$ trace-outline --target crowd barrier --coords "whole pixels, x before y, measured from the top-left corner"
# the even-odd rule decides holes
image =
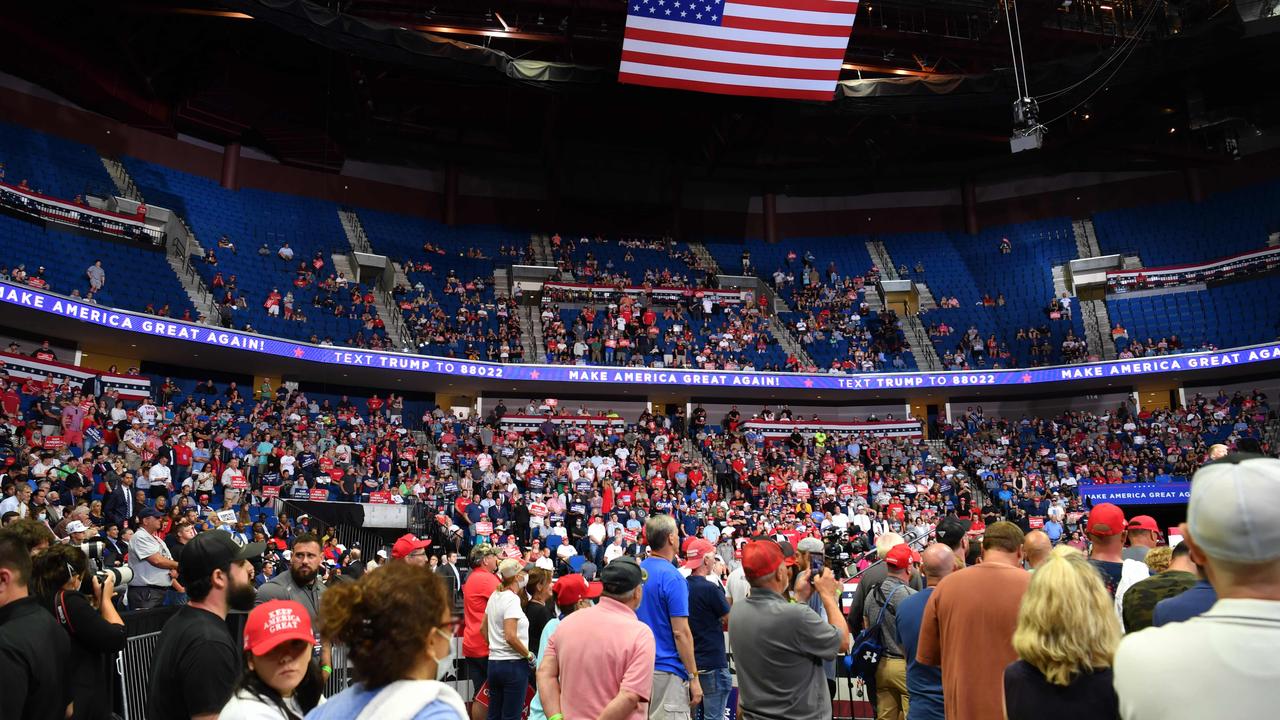
[[[116,656],[116,669],[119,674],[120,701],[116,705],[117,713],[125,720],[146,720],[150,669],[161,634],[158,629],[127,636],[125,649]],[[330,664],[333,670],[326,684],[324,697],[331,697],[343,691],[353,683],[354,679],[346,648],[340,645],[331,647]],[[449,673],[447,682],[464,697],[470,698],[474,687],[471,679],[458,679],[457,674],[457,662]],[[155,611],[141,611],[131,614],[137,616],[159,612],[166,620],[177,608],[162,608]],[[233,614],[228,617],[228,624],[243,626],[244,613],[238,615]],[[461,638],[454,638],[454,656],[461,658]]]

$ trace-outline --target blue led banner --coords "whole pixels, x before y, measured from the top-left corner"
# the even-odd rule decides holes
[[[401,372],[520,381],[567,382],[586,384],[611,384],[835,390],[910,390],[996,386],[1019,386],[1089,380],[1130,378],[1179,371],[1230,367],[1280,359],[1280,342],[1229,350],[1047,368],[923,373],[819,374],[681,369],[633,368],[489,363],[417,355],[308,344],[108,308],[0,281],[0,302],[145,336],[154,336],[346,367],[372,368]]]
[[[1189,502],[1191,489],[1191,482],[1175,482],[1173,483],[1131,483],[1100,485],[1080,485],[1079,489],[1080,495],[1095,504],[1108,502],[1123,506],[1128,505],[1185,504]]]

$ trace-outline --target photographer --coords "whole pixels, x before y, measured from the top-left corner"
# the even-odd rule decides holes
[[[97,575],[89,575],[90,566],[88,557],[79,546],[58,544],[33,559],[32,592],[42,606],[50,610],[71,639],[71,650],[66,678],[71,685],[73,700],[73,720],[106,720],[112,715],[111,658],[124,647],[126,638],[124,624],[112,601],[118,569]],[[93,597],[87,596],[80,590],[88,576]]]

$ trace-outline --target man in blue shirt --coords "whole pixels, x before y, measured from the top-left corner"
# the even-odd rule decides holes
[[[927,582],[926,588],[901,601],[897,607],[897,629],[907,663],[907,685],[910,702],[907,713],[907,720],[945,720],[945,715],[941,668],[920,663],[916,659],[921,624],[927,602],[937,584],[955,569],[956,561],[954,553],[948,546],[936,543],[926,547],[921,556],[923,574]]]
[[[677,527],[673,517],[666,514],[655,514],[645,524],[645,534],[650,556],[641,564],[647,575],[641,605],[636,611],[637,617],[654,632],[656,652],[653,690],[649,699],[649,720],[674,720],[691,717],[691,706],[698,706],[703,698],[694,651],[693,639],[689,623],[689,592],[687,582],[675,566],[679,543]]]
[[[1217,602],[1217,593],[1208,580],[1202,577],[1191,588],[1180,594],[1160,601],[1156,604],[1152,618],[1154,627],[1158,627],[1171,623],[1182,622],[1198,616],[1209,610]]]
[[[683,566],[692,572],[687,581],[689,593],[689,624],[692,634],[700,684],[704,692],[703,702],[696,708],[694,720],[722,720],[732,687],[732,679],[728,668],[724,630],[730,609],[725,592],[722,587],[709,578],[720,569],[722,564],[712,543],[702,538],[697,538],[689,544]]]

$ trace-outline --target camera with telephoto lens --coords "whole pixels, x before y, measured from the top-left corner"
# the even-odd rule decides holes
[[[106,540],[99,537],[94,537],[87,540],[77,546],[87,557],[91,562],[98,563],[102,561]]]
[[[105,582],[109,575],[113,580],[115,593],[124,593],[133,578],[133,572],[131,567],[126,565],[118,567],[111,567],[96,571],[93,575],[101,582]]]

